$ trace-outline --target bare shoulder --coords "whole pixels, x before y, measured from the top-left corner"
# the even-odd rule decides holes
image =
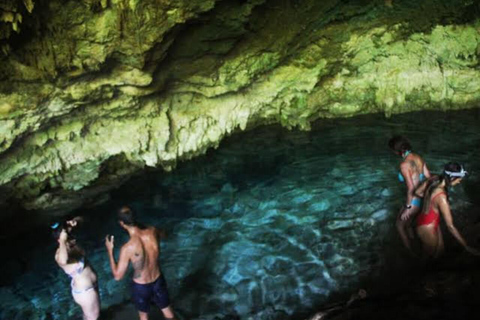
[[[126,251],[127,252],[131,252],[135,250],[140,244],[140,242],[138,238],[137,237],[133,237],[129,239],[129,241],[122,246],[122,250]]]
[[[415,159],[415,160],[423,162],[424,161],[422,157],[417,153],[414,153]]]
[[[160,229],[154,226],[150,226],[145,230],[148,235],[151,236],[158,237],[158,235],[160,231]]]
[[[447,193],[446,195],[445,191],[441,190],[443,191],[438,191],[435,195],[437,199],[442,200],[447,200]]]
[[[410,162],[411,161],[404,161],[400,164],[400,168],[403,172],[405,170],[409,170],[411,165]]]
[[[432,198],[434,198],[434,202],[438,204],[443,203],[448,203],[447,195],[444,190],[435,190],[432,195]]]
[[[158,232],[157,231],[157,227],[153,226],[148,226],[146,230],[149,232],[154,233]]]

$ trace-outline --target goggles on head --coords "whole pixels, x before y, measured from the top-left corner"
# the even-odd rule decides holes
[[[449,176],[452,177],[458,177],[462,178],[466,176],[468,173],[468,172],[464,170],[463,166],[461,166],[461,171],[459,172],[453,172],[445,170],[444,173]]]

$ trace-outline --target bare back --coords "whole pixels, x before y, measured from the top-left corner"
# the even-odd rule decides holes
[[[414,188],[418,187],[421,181],[420,175],[424,175],[428,178],[430,176],[429,172],[425,174],[428,169],[426,169],[425,163],[423,159],[418,155],[413,153],[411,153],[409,157],[402,162],[408,164],[410,174],[411,174]]]
[[[156,228],[152,227],[149,227],[145,229],[136,228],[134,236],[132,234],[129,242],[125,245],[130,254],[130,260],[134,270],[133,281],[140,284],[144,284],[154,282],[160,275],[158,259],[160,251],[158,240],[159,242],[159,237]]]

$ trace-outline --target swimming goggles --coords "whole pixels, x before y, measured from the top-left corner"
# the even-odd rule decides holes
[[[453,172],[445,170],[444,173],[449,176],[452,177],[461,177],[461,178],[465,177],[468,173],[465,169],[464,171],[463,165],[460,172]]]

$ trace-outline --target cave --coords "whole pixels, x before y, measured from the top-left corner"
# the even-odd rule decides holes
[[[82,223],[67,234],[81,244],[88,265],[97,277],[95,291],[100,299],[100,319],[138,319],[138,307],[132,300],[132,277],[137,277],[133,262],[121,280],[115,279],[104,242],[107,235],[115,235],[114,260],[120,258],[120,249],[129,239],[116,214],[127,205],[143,224],[160,228],[167,234],[159,243],[161,272],[165,278],[176,319],[479,319],[479,257],[465,249],[452,232],[451,224],[441,219],[439,231],[444,237],[445,252],[436,258],[426,257],[417,227],[411,222],[412,253],[403,246],[396,227],[399,210],[405,206],[406,184],[397,181],[402,158],[389,149],[389,139],[399,135],[409,138],[412,153],[421,155],[431,173],[445,178],[444,164],[455,161],[462,165],[461,183],[448,189],[447,202],[455,225],[470,247],[480,249],[480,67],[480,3],[470,0],[108,0],[3,0],[0,4],[0,242],[3,255],[0,276],[0,319],[82,319],[82,311],[58,258],[59,242],[52,238],[52,229],[67,228],[64,221],[81,216]],[[152,304],[150,319],[163,319],[162,312]]]

